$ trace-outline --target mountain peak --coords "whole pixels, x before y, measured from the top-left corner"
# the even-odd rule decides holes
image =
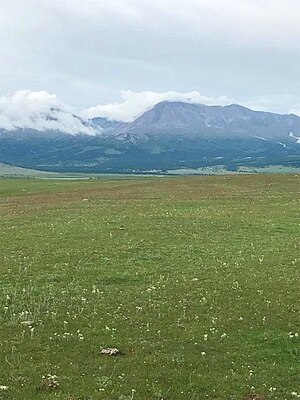
[[[160,109],[167,108],[181,107],[184,108],[195,107],[199,107],[204,106],[203,104],[199,103],[193,103],[188,101],[174,100],[162,100],[154,105],[151,109],[158,108]]]
[[[241,110],[254,111],[244,106],[240,105],[236,103],[234,103],[232,104],[223,106],[225,107],[238,110]]]

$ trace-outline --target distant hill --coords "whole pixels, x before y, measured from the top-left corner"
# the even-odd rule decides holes
[[[228,106],[209,106],[180,102],[163,101],[130,122],[113,121],[99,117],[84,123],[85,130],[94,134],[78,133],[73,135],[57,131],[39,131],[31,129],[19,129],[12,131],[0,130],[0,160],[27,167],[53,171],[88,172],[130,172],[161,171],[182,168],[198,168],[216,165],[223,165],[230,169],[235,169],[242,165],[261,167],[273,164],[300,167],[300,117],[292,114],[286,115],[255,111],[236,104]]]
[[[56,175],[56,174],[49,172],[34,170],[35,169],[24,168],[16,166],[3,163],[0,162],[0,177],[51,177]]]

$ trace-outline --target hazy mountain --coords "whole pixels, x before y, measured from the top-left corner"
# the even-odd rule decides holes
[[[290,131],[300,133],[300,118],[294,115],[283,115],[271,113],[254,111],[244,107],[235,104],[227,106],[209,106],[179,102],[169,102],[165,101],[158,104],[131,123],[126,125],[121,132],[124,134],[143,134],[159,135],[163,133],[168,135],[179,134],[202,136],[232,136],[237,137],[242,135],[252,137],[256,135],[271,139],[282,138],[288,138]]]
[[[110,120],[103,117],[97,117],[90,120],[90,123],[99,134],[99,130],[103,133],[109,134],[108,133],[114,134],[118,129],[119,129],[126,126],[127,124],[123,122],[120,121]]]
[[[209,106],[179,102],[164,102],[159,103],[129,123],[109,120],[101,117],[87,121],[79,120],[85,131],[72,135],[55,130],[38,131],[33,129],[0,130],[0,161],[7,162],[22,166],[57,171],[143,171],[151,169],[161,170],[184,167],[196,167],[220,164],[229,165],[233,168],[238,165],[264,165],[273,164],[300,165],[300,117],[293,115],[284,115],[254,111],[236,104],[228,106]]]

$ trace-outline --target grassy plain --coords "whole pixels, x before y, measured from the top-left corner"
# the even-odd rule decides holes
[[[82,400],[145,400],[214,399],[220,400],[267,399],[290,400],[300,396],[300,312],[299,197],[300,175],[233,175],[229,176],[76,181],[0,179],[0,274],[0,386],[0,399],[26,400],[47,399]],[[117,347],[124,354],[118,357],[100,355],[101,347]]]

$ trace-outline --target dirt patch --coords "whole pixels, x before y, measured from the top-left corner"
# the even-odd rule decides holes
[[[266,399],[265,395],[261,394],[248,394],[245,398],[244,400],[266,400]]]

